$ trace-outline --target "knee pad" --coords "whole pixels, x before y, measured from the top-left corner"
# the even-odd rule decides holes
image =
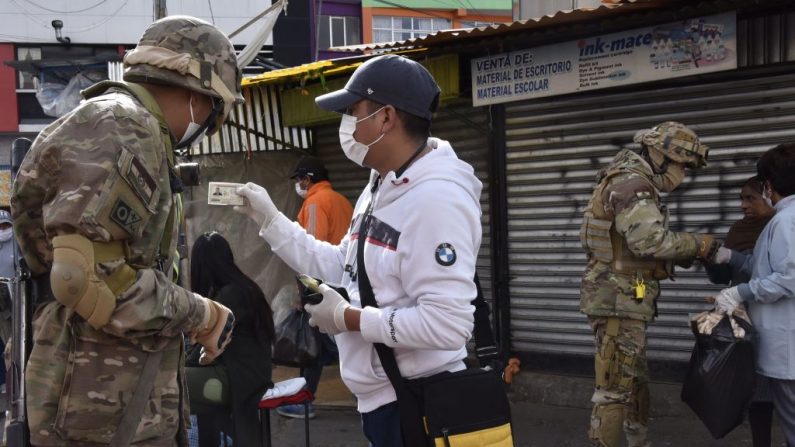
[[[613,447],[621,445],[621,440],[623,433],[623,424],[625,408],[623,404],[617,403],[602,405],[595,405],[592,412],[591,419],[591,424],[588,435],[590,440],[596,445],[606,447]]]

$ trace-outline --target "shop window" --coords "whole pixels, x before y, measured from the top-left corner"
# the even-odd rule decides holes
[[[360,17],[320,15],[318,35],[319,39],[318,44],[318,49],[326,49],[332,47],[336,47],[350,45],[356,45],[361,43],[360,32],[361,24]]]
[[[451,21],[447,19],[439,18],[405,17],[383,16],[373,16],[373,43],[400,41],[415,38],[422,37],[434,32],[451,28]]]
[[[24,61],[39,60],[42,59],[41,48],[35,47],[17,47],[17,60]],[[35,76],[31,73],[19,72],[18,77],[18,90],[35,90],[36,87],[35,82]]]

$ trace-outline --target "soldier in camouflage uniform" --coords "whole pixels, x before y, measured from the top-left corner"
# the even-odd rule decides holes
[[[177,286],[170,279],[179,217],[175,203],[180,184],[173,165],[173,148],[185,147],[219,128],[232,106],[242,102],[239,68],[233,47],[226,36],[209,23],[190,17],[172,16],[153,23],[144,33],[136,49],[125,55],[124,82],[101,82],[84,91],[85,102],[41,132],[21,166],[12,195],[13,225],[23,254],[32,271],[36,288],[32,352],[26,366],[27,416],[33,446],[145,445],[150,446],[186,445],[187,401],[183,363],[183,333],[188,334],[204,347],[204,362],[210,362],[224,350],[231,334],[233,317],[226,307]]]
[[[656,301],[659,295],[659,281],[673,276],[673,265],[688,266],[695,259],[706,259],[713,256],[719,245],[711,236],[669,231],[667,210],[661,202],[661,192],[673,191],[684,179],[686,168],[696,169],[706,165],[708,148],[699,141],[695,133],[680,123],[665,122],[649,130],[639,132],[634,140],[642,146],[639,154],[626,149],[619,152],[610,164],[597,175],[597,184],[585,212],[581,229],[581,239],[588,256],[588,263],[581,284],[581,311],[587,315],[596,339],[595,371],[596,383],[589,436],[594,445],[611,447],[620,445],[622,428],[630,447],[648,446],[647,429],[649,410],[648,376],[646,358],[646,326],[656,316]]]

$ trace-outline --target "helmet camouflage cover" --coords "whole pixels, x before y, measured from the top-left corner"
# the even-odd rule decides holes
[[[634,141],[652,149],[658,150],[666,157],[678,163],[682,163],[691,168],[699,168],[705,166],[707,161],[709,148],[701,143],[696,133],[681,123],[669,121],[657,125],[651,129],[640,131],[634,136]]]
[[[224,105],[223,111],[216,122],[214,130],[219,129],[232,107],[243,102],[241,82],[242,75],[232,43],[224,34],[213,25],[195,17],[185,16],[168,16],[153,23],[145,30],[136,48],[128,53],[124,59],[125,69],[124,80],[130,82],[147,82],[181,87],[222,100]]]

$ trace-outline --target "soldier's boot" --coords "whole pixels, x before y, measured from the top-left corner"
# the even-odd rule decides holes
[[[651,443],[647,440],[648,428],[646,425],[642,425],[635,421],[625,420],[624,423],[624,432],[626,436],[628,447],[651,447]]]
[[[648,432],[649,412],[649,394],[648,383],[645,379],[636,383],[634,391],[631,397],[624,425],[624,430],[628,443],[628,447],[651,447],[651,443],[647,439]]]
[[[591,416],[591,423],[589,431],[589,438],[594,446],[605,447],[617,447],[621,445],[622,431],[622,422],[624,418],[625,408],[623,404],[617,403],[611,403],[607,404],[595,404]]]

